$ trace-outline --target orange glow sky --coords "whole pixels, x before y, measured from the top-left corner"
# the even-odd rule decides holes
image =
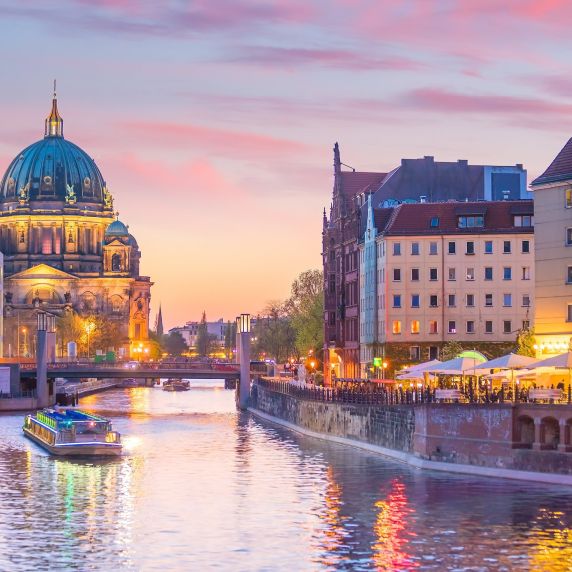
[[[302,271],[320,266],[322,208],[329,205],[332,181],[332,144],[339,140],[343,161],[361,170],[392,170],[403,157],[434,155],[437,160],[467,159],[474,164],[525,164],[530,179],[544,169],[572,132],[569,23],[572,12],[569,2],[527,0],[401,1],[227,0],[166,3],[147,0],[5,0],[0,7],[0,50],[3,55],[2,124],[0,130],[0,172],[23,147],[43,136],[43,121],[50,108],[52,78],[57,77],[60,108],[66,136],[93,156],[106,179],[121,217],[137,239],[142,251],[142,271],[154,280],[151,322],[161,301],[166,328],[199,318],[204,308],[209,319],[230,318],[243,311],[257,313],[269,299],[287,297],[292,280]]]

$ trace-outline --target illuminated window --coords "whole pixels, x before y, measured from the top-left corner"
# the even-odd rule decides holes
[[[411,325],[411,333],[414,334],[419,334],[420,330],[420,322],[417,320],[412,320]]]
[[[401,321],[397,320],[394,320],[392,324],[392,333],[395,334],[401,334]]]
[[[571,208],[572,206],[572,189],[567,189],[565,192],[565,207],[567,208]]]

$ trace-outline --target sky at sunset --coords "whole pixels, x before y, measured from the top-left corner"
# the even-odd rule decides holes
[[[43,136],[44,120],[50,109],[53,77],[57,77],[59,105],[66,137],[86,150],[96,161],[113,195],[122,220],[129,225],[142,250],[142,272],[153,277],[152,323],[160,301],[166,328],[199,319],[204,308],[209,319],[230,318],[241,312],[257,313],[267,300],[287,297],[292,280],[303,270],[320,267],[322,210],[331,200],[333,143],[339,140],[343,162],[361,170],[386,171],[398,165],[402,157],[435,156],[436,160],[466,159],[477,164],[525,164],[531,180],[545,168],[572,133],[571,2],[563,0],[362,0],[282,0],[273,2],[249,0],[0,0],[1,108],[0,173],[22,148]]]

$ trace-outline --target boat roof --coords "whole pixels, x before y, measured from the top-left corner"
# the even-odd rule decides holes
[[[108,419],[97,415],[78,410],[68,409],[59,411],[48,409],[44,409],[41,413],[57,421],[75,421],[77,422],[86,421],[108,422]]]

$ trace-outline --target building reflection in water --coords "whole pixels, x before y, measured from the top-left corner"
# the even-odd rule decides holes
[[[416,568],[419,564],[414,562],[406,551],[409,537],[416,535],[407,530],[408,518],[414,511],[409,505],[404,484],[397,480],[393,480],[390,492],[385,499],[376,502],[377,516],[374,524],[375,542],[372,546],[374,563],[377,570],[399,570]]]
[[[528,542],[530,546],[530,570],[558,572],[570,571],[572,567],[572,529],[566,526],[564,512],[542,508],[533,522],[528,537]]]

